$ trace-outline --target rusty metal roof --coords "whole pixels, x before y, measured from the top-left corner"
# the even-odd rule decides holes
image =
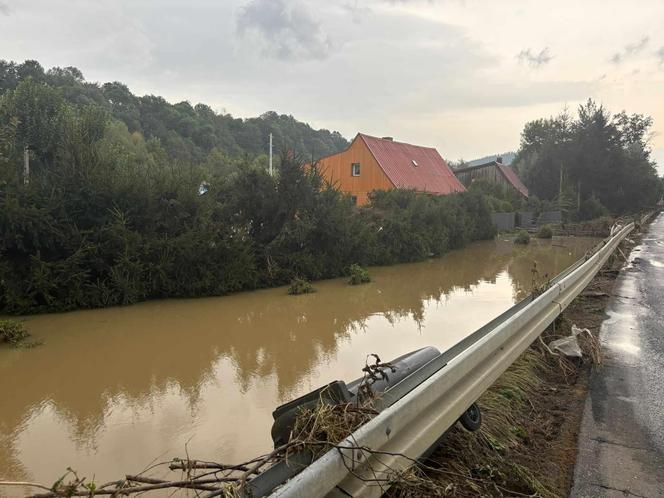
[[[494,160],[485,163],[459,168],[454,172],[457,174],[485,168],[496,168],[507,181],[519,192],[526,197],[529,197],[529,192],[526,186],[521,181],[511,166],[505,165]]]
[[[392,183],[398,188],[413,189],[420,192],[426,192],[438,194],[446,194],[465,191],[465,187],[457,178],[435,148],[425,147],[365,135],[360,133],[358,137],[363,140],[378,163]]]
[[[499,163],[496,164],[498,168],[509,182],[513,185],[513,187],[526,197],[529,197],[529,192],[526,186],[523,184],[514,171],[511,166],[504,165]]]

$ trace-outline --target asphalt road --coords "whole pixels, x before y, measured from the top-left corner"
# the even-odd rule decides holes
[[[619,276],[608,312],[609,317],[602,323],[601,338],[605,356],[603,367],[592,374],[585,406],[571,497],[664,497],[664,214],[660,214],[651,225],[640,246],[635,247],[630,256],[630,263]]]

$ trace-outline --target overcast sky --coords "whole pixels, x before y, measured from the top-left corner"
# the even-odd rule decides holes
[[[516,149],[525,121],[558,113],[566,106],[572,109],[591,96],[613,110],[650,114],[655,118],[654,156],[664,166],[664,1],[656,0],[623,1],[595,0],[549,2],[506,0],[207,0],[174,1],[164,0],[0,0],[0,58],[18,61],[37,58],[45,67],[73,65],[81,69],[88,80],[103,82],[117,80],[126,83],[135,94],[159,94],[171,101],[204,102],[240,117],[256,116],[268,110],[290,114],[315,126],[338,130],[350,139],[358,131],[436,147],[445,158],[471,158]]]

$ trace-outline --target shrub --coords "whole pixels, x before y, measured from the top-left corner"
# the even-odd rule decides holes
[[[348,283],[352,285],[357,285],[370,282],[371,280],[368,270],[357,264],[352,264],[349,269],[349,278]]]
[[[610,235],[610,231],[616,220],[609,216],[603,216],[594,220],[590,223],[592,232],[594,236],[606,237]]]
[[[421,195],[411,190],[396,189],[388,191],[374,191],[369,194],[370,204],[362,211],[365,226],[373,229],[375,234],[376,257],[364,263],[374,265],[381,265],[402,262],[419,261],[428,257],[441,255],[452,249],[461,248],[471,241],[492,238],[495,234],[495,228],[491,221],[490,209],[485,198],[477,192],[469,192],[439,196]]]
[[[529,233],[525,230],[520,230],[517,234],[516,238],[514,239],[514,243],[517,244],[527,245],[530,241],[530,237]]]
[[[217,177],[194,165],[185,176],[155,156],[153,165],[145,170],[139,161],[132,167],[116,163],[126,159],[112,151],[102,154],[95,144],[88,144],[83,152],[104,160],[85,175],[60,175],[57,160],[52,170],[36,170],[29,187],[17,182],[0,187],[0,312],[18,314],[131,304],[146,299],[221,295],[237,291],[289,284],[295,275],[307,281],[347,276],[351,263],[365,267],[423,260],[461,247],[474,240],[492,238],[495,232],[486,199],[475,191],[436,197],[399,189],[371,193],[371,204],[357,209],[346,196],[323,181],[316,169],[307,169],[293,156],[284,156],[275,175],[246,166],[231,175]],[[207,194],[199,195],[199,187],[203,178],[209,178]],[[296,284],[293,293],[303,293]]]
[[[309,281],[300,277],[296,277],[291,283],[288,289],[288,294],[293,295],[307,294],[315,292],[315,290]]]
[[[601,203],[597,197],[592,196],[582,202],[580,208],[579,212],[579,216],[580,220],[591,220],[606,216],[609,214],[608,209]]]
[[[539,229],[537,236],[538,238],[547,239],[551,239],[553,236],[553,231],[551,226],[547,224],[546,225],[542,225]]]
[[[14,320],[2,320],[0,323],[0,342],[5,342],[11,345],[15,346],[19,345],[29,337],[29,335],[24,326],[21,322]]]

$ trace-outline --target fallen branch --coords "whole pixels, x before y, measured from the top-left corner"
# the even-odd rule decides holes
[[[49,491],[52,489],[39,483],[20,481],[0,481],[0,485],[11,487],[9,486],[31,487],[43,489]]]

